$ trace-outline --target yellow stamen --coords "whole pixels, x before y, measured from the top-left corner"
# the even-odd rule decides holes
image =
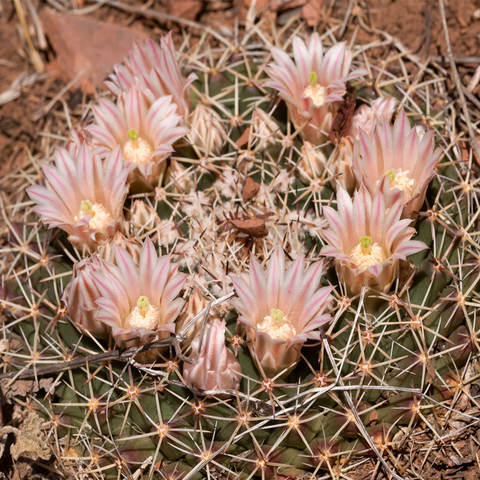
[[[270,315],[274,321],[279,322],[281,322],[283,319],[284,318],[283,313],[281,310],[277,309],[271,309],[271,315]]]
[[[288,319],[284,316],[282,311],[278,309],[272,309],[270,315],[265,316],[263,321],[259,324],[257,326],[258,329],[266,333],[273,339],[281,339],[285,341],[292,337],[296,335],[296,330]]]
[[[81,211],[86,212],[88,212],[92,210],[93,206],[92,202],[87,199],[88,200],[83,200],[81,203]]]
[[[149,304],[148,299],[146,296],[140,296],[138,300],[137,301],[137,307],[139,311],[142,311],[148,308]]]
[[[127,134],[130,139],[130,140],[134,142],[138,140],[138,132],[134,129],[130,129],[127,133]]]
[[[390,182],[393,182],[395,180],[396,174],[395,170],[393,169],[389,169],[385,174],[388,178]]]
[[[161,316],[159,308],[149,302],[148,298],[142,295],[138,298],[136,306],[130,313],[126,319],[125,324],[125,328],[143,328],[153,330],[157,328],[160,322],[160,318]]]
[[[107,211],[103,205],[91,202],[90,200],[86,199],[81,202],[80,208],[79,215],[74,218],[75,221],[78,221],[86,216],[90,216],[90,219],[88,225],[89,228],[103,231],[113,220],[113,218]]]
[[[132,130],[129,130],[128,135],[130,140],[126,142],[123,146],[122,152],[125,160],[132,163],[139,164],[145,164],[150,162],[152,158],[153,151],[154,151],[150,144],[145,140],[138,136],[139,133],[131,134]]]
[[[384,174],[388,177],[390,184],[390,188],[396,188],[400,190],[404,191],[404,201],[406,202],[412,198],[414,192],[415,184],[415,180],[409,177],[409,170],[403,171],[400,169],[390,169]]]
[[[327,97],[326,88],[318,84],[318,76],[316,72],[311,72],[309,76],[310,85],[307,86],[303,93],[303,97],[311,99],[315,107],[319,107],[324,104]]]
[[[367,236],[364,236],[360,238],[360,242],[359,242],[363,249],[368,249],[372,243],[372,241],[371,237]]]
[[[371,237],[365,236],[360,238],[359,243],[350,253],[350,257],[357,265],[359,269],[364,270],[374,265],[381,263],[387,259],[383,248],[377,243],[372,243]]]

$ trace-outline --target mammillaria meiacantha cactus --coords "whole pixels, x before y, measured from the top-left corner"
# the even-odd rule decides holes
[[[420,436],[432,450],[479,415],[475,409],[462,414],[473,400],[469,389],[477,356],[479,259],[476,178],[470,161],[457,160],[448,107],[442,108],[443,81],[427,68],[413,95],[393,73],[395,60],[369,61],[368,70],[379,77],[374,82],[358,75],[365,65],[356,52],[370,52],[311,35],[307,46],[292,30],[293,63],[289,49],[276,48],[255,25],[246,25],[246,44],[217,33],[185,56],[180,70],[170,36],[136,45],[124,65],[117,65],[108,87],[114,95],[100,100],[64,149],[57,149],[54,166],[32,157],[13,190],[6,197],[1,293],[4,312],[2,389],[12,380],[51,378],[46,396],[37,395],[29,406],[44,418],[46,439],[61,473],[79,478],[173,479],[230,478],[350,478],[349,472],[364,462],[396,479],[417,476],[410,458]],[[138,168],[145,177],[151,174],[148,182],[138,182]]]

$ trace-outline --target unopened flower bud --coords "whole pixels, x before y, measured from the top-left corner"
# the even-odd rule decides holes
[[[302,157],[298,165],[298,171],[303,182],[308,184],[312,181],[320,177],[325,167],[327,160],[324,154],[320,149],[315,147],[312,143],[306,141],[302,147],[301,151]]]
[[[145,202],[141,200],[134,200],[130,209],[126,215],[126,219],[132,224],[133,229],[137,232],[141,231],[144,232],[153,229],[158,226],[161,222],[159,217],[157,213],[153,207],[149,205]]]
[[[190,171],[179,162],[173,158],[166,172],[166,183],[172,186],[167,188],[173,192],[184,193],[190,193],[194,188],[194,183],[193,176],[191,170]]]
[[[185,363],[183,372],[185,384],[200,390],[219,390],[234,389],[239,383],[241,379],[241,367],[234,355],[225,345],[225,320],[220,323],[216,323],[208,328],[202,342],[200,353],[195,363]],[[192,342],[192,358],[198,353],[200,339],[198,338]]]
[[[178,321],[176,323],[176,333],[178,334],[199,312],[205,308],[205,302],[198,288],[190,296],[184,313],[180,314]],[[181,344],[185,347],[189,345],[200,332],[203,320],[202,316],[185,332],[186,340]]]
[[[254,107],[251,118],[251,126],[254,136],[261,145],[275,144],[275,140],[281,130],[277,122],[265,111],[258,107]]]
[[[141,246],[136,241],[132,239],[127,239],[121,232],[116,232],[114,236],[107,242],[104,243],[99,249],[99,254],[103,260],[105,260],[111,263],[115,263],[115,248],[120,247],[126,250],[137,264],[140,258],[141,250]]]
[[[110,330],[108,326],[100,322],[95,320],[97,309],[96,300],[101,296],[99,291],[95,284],[92,273],[101,271],[102,267],[102,261],[98,255],[85,259],[74,265],[72,277],[64,292],[62,300],[66,305],[69,317],[78,329],[84,333],[88,332],[95,337],[103,338],[107,338]]]
[[[347,190],[349,194],[353,194],[356,182],[352,168],[353,148],[353,143],[351,137],[347,136],[346,137],[342,137],[329,159],[328,164],[329,169],[332,175],[336,175],[335,179],[332,182],[337,190],[339,186]]]
[[[190,119],[191,130],[188,138],[192,144],[208,151],[219,153],[226,135],[225,130],[220,117],[216,111],[200,103],[191,114]]]
[[[364,131],[369,135],[371,135],[375,122],[379,121],[383,123],[390,123],[395,109],[396,99],[392,97],[387,97],[383,98],[379,98],[371,102],[371,106],[363,105],[357,109],[353,116],[349,134],[354,138],[358,140],[360,138],[359,133],[360,129]]]

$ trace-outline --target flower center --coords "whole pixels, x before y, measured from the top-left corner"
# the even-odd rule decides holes
[[[123,146],[122,151],[125,161],[137,164],[145,164],[150,162],[153,154],[153,149],[148,142],[140,137],[139,136],[137,131],[131,128],[127,133],[129,140]]]
[[[77,221],[87,216],[91,216],[88,225],[89,228],[104,231],[108,224],[112,222],[113,220],[112,216],[109,214],[102,204],[94,203],[87,199],[81,202],[80,210],[79,215],[74,219]]]
[[[390,188],[396,188],[403,191],[405,196],[404,199],[405,203],[409,201],[412,197],[414,191],[415,181],[408,176],[410,170],[404,171],[400,169],[391,169],[384,173],[388,177],[390,184]]]
[[[303,93],[303,98],[310,98],[312,101],[315,107],[319,107],[324,104],[327,97],[326,88],[318,84],[317,79],[318,81],[318,76],[315,72],[311,72],[309,76],[310,84],[311,85],[307,86]]]
[[[372,266],[380,263],[386,260],[386,256],[382,247],[372,241],[371,237],[365,236],[360,238],[359,243],[350,253],[350,257],[357,265],[359,269],[364,270]]]
[[[258,329],[266,333],[273,339],[281,339],[285,341],[292,337],[296,335],[296,330],[291,324],[289,320],[284,316],[282,311],[278,309],[272,309],[270,315],[265,316],[264,320],[259,324],[257,326]]]
[[[136,307],[131,311],[126,320],[125,324],[125,328],[143,328],[153,330],[157,327],[160,322],[160,312],[159,308],[151,304],[146,296],[143,295],[138,298]]]

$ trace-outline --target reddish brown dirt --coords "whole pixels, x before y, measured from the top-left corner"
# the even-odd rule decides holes
[[[409,49],[417,53],[435,55],[446,55],[446,46],[442,27],[438,0],[368,0],[359,4],[364,4],[366,8],[361,9],[364,18],[372,28],[383,30],[397,38]],[[478,36],[480,32],[480,0],[451,0],[445,1],[447,22],[454,55],[478,55],[480,51],[480,42]],[[349,2],[344,0],[335,3],[336,7],[332,13],[337,18],[344,17]],[[370,41],[371,37],[360,29],[357,41]],[[353,30],[352,25],[349,30]]]

